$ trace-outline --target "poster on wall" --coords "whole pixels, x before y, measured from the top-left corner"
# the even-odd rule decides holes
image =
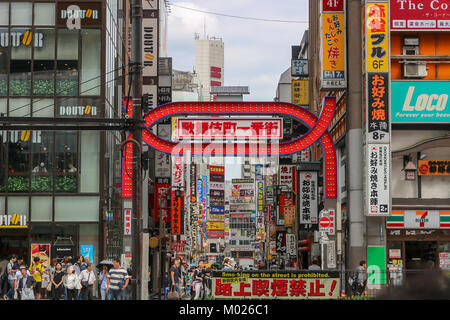
[[[51,244],[49,243],[41,243],[39,244],[31,244],[31,260],[29,261],[33,261],[34,258],[37,257],[40,259],[40,263],[42,263],[47,268],[50,264],[50,252]]]
[[[80,245],[80,255],[84,257],[82,258],[89,258],[90,263],[94,264],[94,254],[93,256],[94,246],[92,245]]]
[[[55,258],[56,258],[58,262],[62,262],[66,257],[70,259],[71,261],[75,256],[75,246],[72,244],[55,244],[54,246],[55,254]]]

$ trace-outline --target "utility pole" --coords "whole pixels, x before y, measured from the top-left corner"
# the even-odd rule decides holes
[[[132,277],[135,281],[134,292],[134,296],[136,300],[145,299],[148,297],[141,297],[141,293],[140,289],[143,284],[140,272],[141,264],[142,250],[147,248],[141,248],[142,236],[142,179],[141,156],[142,137],[141,124],[134,126],[132,131],[134,140],[137,142],[133,144],[133,153],[135,162],[133,166],[133,188],[132,211],[132,228],[133,232],[132,245]],[[142,108],[141,104],[142,90],[142,19],[143,15],[142,6],[142,0],[131,0],[132,12],[132,66],[133,70],[132,77],[133,85],[132,89],[133,105],[133,119],[138,120],[142,120]]]
[[[348,267],[352,268],[356,268],[358,262],[366,257],[365,244],[365,221],[363,203],[363,172],[362,168],[363,160],[363,148],[362,107],[362,77],[361,73],[362,59],[362,34],[361,15],[362,9],[360,0],[347,0],[347,32],[351,31],[348,37],[348,55],[347,59],[348,73],[348,78],[346,124],[348,131],[345,138],[345,142],[347,155],[346,160],[346,174],[349,216],[349,252]]]

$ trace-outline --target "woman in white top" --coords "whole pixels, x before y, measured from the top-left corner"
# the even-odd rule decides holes
[[[79,282],[78,276],[76,274],[73,266],[69,266],[67,270],[67,274],[64,278],[64,286],[67,288],[67,292],[68,300],[77,300],[78,296],[78,292]]]

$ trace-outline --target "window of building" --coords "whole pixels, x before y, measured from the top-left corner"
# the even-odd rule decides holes
[[[31,226],[30,230],[30,234],[31,242],[51,242],[52,240],[52,225],[47,223],[33,223]]]
[[[11,25],[26,26],[31,25],[32,23],[32,3],[30,2],[11,2]]]
[[[99,255],[98,253],[99,245],[98,241],[99,237],[99,226],[97,223],[91,224],[93,223],[86,224],[88,223],[84,223],[79,225],[79,237],[80,241],[79,242],[80,246],[84,245],[88,246],[92,245],[93,254],[92,252],[93,261],[89,261],[92,263],[97,264],[99,263],[98,257]]]
[[[27,218],[28,221],[29,215],[29,199],[28,197],[16,196],[9,196],[7,199],[8,215],[18,214],[21,215],[25,215]]]
[[[29,192],[29,187],[30,157],[29,153],[30,149],[30,141],[31,131],[9,131],[8,156],[8,192]]]
[[[32,116],[35,117],[54,117],[54,100],[52,99],[47,99],[42,98],[38,99],[34,99],[33,102],[33,111]]]
[[[25,96],[30,96],[31,80],[31,67],[32,37],[30,29],[18,28],[12,28],[9,36],[11,50],[9,87],[10,95]]]
[[[44,96],[54,95],[54,78],[55,64],[54,60],[55,46],[55,33],[54,29],[35,29],[35,36],[40,37],[41,42],[39,46],[35,46],[34,50],[33,73],[33,95]]]
[[[101,56],[102,58],[101,49],[101,29],[83,29],[81,32],[81,66],[80,89],[80,95],[100,95],[101,90]]]
[[[58,43],[57,48],[57,58],[56,95],[63,96],[74,96],[78,95],[78,36],[79,34],[77,30],[58,29],[58,35],[57,39]]]
[[[38,196],[34,197],[31,197],[31,216],[30,221],[35,222],[48,221],[48,222],[52,221],[52,197],[47,197]]]
[[[76,131],[66,131],[57,133],[55,142],[56,156],[56,185],[55,191],[57,192],[72,193],[77,192],[78,180],[78,136]]]
[[[81,134],[81,158],[79,174],[80,176],[80,192],[99,192],[99,180],[100,176],[99,174],[100,170],[99,165],[100,161],[99,157],[100,143],[100,132],[90,131],[82,131]]]
[[[9,50],[8,51],[9,36],[8,29],[0,28],[0,96],[7,95],[7,90],[8,72]],[[0,14],[2,10],[0,6]]]
[[[33,131],[32,148],[32,166],[31,191],[35,193],[51,193],[53,189],[53,133],[52,132]]]
[[[69,197],[64,196],[60,197],[55,197],[55,221],[68,221],[72,222],[83,221],[88,221],[97,222],[99,218],[99,197]]]
[[[53,3],[35,3],[34,6],[34,25],[38,25],[40,26],[44,25],[47,26],[51,26],[55,24],[55,4]]]
[[[5,26],[7,26],[9,23],[9,3],[0,3],[0,25]]]

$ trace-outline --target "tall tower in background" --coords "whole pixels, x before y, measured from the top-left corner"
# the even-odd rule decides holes
[[[199,82],[201,87],[200,90],[200,101],[210,101],[210,88],[213,86],[224,86],[224,44],[221,38],[212,37],[208,37],[204,40],[200,40],[197,33],[195,36],[195,70],[198,75]]]

